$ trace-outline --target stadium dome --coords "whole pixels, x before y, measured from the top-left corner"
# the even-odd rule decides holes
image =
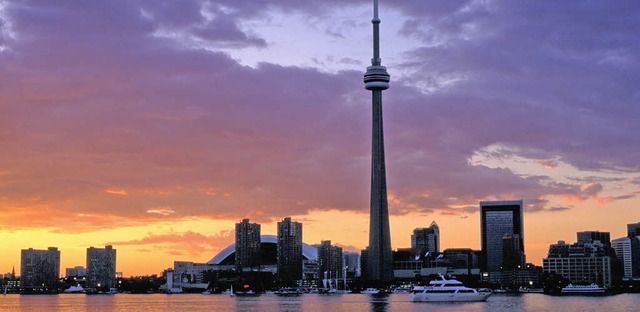
[[[261,235],[262,264],[277,264],[277,237],[274,235]],[[224,249],[207,262],[207,264],[224,265],[235,264],[235,242]],[[317,261],[317,248],[304,243],[302,247],[303,259]]]

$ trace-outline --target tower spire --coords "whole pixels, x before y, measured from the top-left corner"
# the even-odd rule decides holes
[[[373,29],[373,57],[371,61],[371,66],[367,67],[364,77],[365,89],[372,91],[372,156],[371,179],[369,246],[367,277],[371,280],[387,282],[393,278],[392,259],[386,181],[382,109],[382,91],[389,88],[390,75],[386,72],[386,67],[381,65],[380,52],[380,39],[379,28],[380,20],[378,16],[378,0],[373,0],[373,17],[372,21]]]

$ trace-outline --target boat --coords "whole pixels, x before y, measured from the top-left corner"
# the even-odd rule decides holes
[[[295,296],[300,295],[304,293],[301,289],[293,288],[282,288],[274,292],[275,295],[282,296]]]
[[[410,286],[399,286],[392,290],[392,293],[411,293],[412,291],[412,287]]]
[[[259,295],[258,293],[253,290],[247,290],[245,291],[237,291],[234,293],[236,297],[237,296],[255,296]]]
[[[541,288],[536,288],[520,287],[518,291],[518,292],[523,293],[544,293],[544,290]]]
[[[486,301],[490,297],[492,293],[488,291],[478,291],[477,289],[464,286],[462,282],[454,279],[447,279],[442,275],[440,275],[440,279],[430,281],[429,286],[415,286],[410,297],[410,301],[415,302],[471,302]]]
[[[380,290],[376,288],[366,288],[366,289],[361,291],[360,293],[363,294],[379,294],[380,292]]]
[[[561,294],[566,295],[600,295],[605,294],[607,288],[601,287],[594,283],[588,285],[578,285],[570,284],[565,287],[561,288]]]

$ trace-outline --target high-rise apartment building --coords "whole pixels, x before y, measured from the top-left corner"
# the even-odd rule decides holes
[[[343,263],[342,248],[337,246],[332,246],[330,239],[321,242],[321,244],[318,248],[318,262],[319,276],[322,278],[328,277],[335,278],[341,278],[342,276]]]
[[[260,236],[261,228],[260,224],[254,223],[249,223],[249,219],[243,219],[241,222],[236,224],[236,232],[235,257],[236,271],[241,272],[244,270],[252,270],[260,267],[260,258],[261,238]]]
[[[412,248],[420,250],[421,254],[423,255],[429,252],[432,254],[438,253],[440,244],[439,243],[439,228],[436,222],[434,220],[429,227],[425,228],[415,228],[411,237],[411,246]]]
[[[524,259],[523,218],[523,200],[515,200],[513,201],[486,201],[480,202],[481,230],[481,270],[484,272],[496,272],[501,270],[504,264],[505,244],[503,239],[506,235],[511,236],[512,246],[516,249],[509,252],[521,254],[523,259],[519,265],[524,268],[525,263]]]
[[[86,257],[86,269],[87,285],[98,289],[103,288],[111,288],[116,287],[116,250],[110,245],[108,245],[103,248],[99,248],[91,247],[87,248]]]
[[[288,217],[277,223],[277,257],[278,275],[281,285],[286,286],[294,286],[298,280],[302,279],[303,260],[302,251],[302,223],[296,222],[292,222],[290,217]]]
[[[50,247],[46,250],[36,250],[32,248],[21,250],[21,271],[20,280],[22,287],[29,288],[41,288],[50,289],[56,287],[60,274],[60,251],[55,247]]]

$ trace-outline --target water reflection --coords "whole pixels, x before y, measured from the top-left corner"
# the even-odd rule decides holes
[[[288,297],[281,297],[276,299],[278,299],[278,303],[279,311],[294,312],[299,312],[303,310],[302,307],[302,301],[300,296],[292,296]]]
[[[373,312],[384,312],[388,311],[389,302],[388,301],[388,295],[384,295],[380,296],[371,296],[370,301],[370,311]]]

